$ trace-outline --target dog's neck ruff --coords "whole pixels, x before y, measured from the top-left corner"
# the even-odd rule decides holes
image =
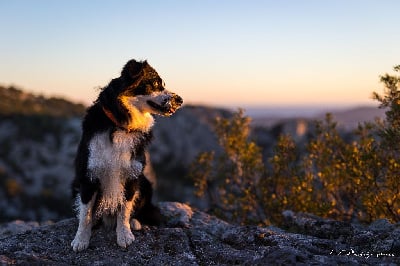
[[[131,133],[136,131],[147,132],[148,132],[153,125],[153,119],[150,114],[150,121],[148,116],[138,115],[137,117],[133,117],[137,119],[139,118],[139,122],[137,123],[128,123],[128,125],[123,124],[118,121],[112,113],[112,112],[103,106],[102,105],[102,109],[106,116],[112,121],[115,126],[126,131],[127,133]],[[144,121],[141,120],[145,119],[144,120]]]

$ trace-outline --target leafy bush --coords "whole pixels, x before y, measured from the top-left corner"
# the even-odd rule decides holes
[[[207,194],[212,211],[227,219],[240,223],[249,223],[262,219],[262,214],[260,210],[258,191],[257,184],[264,174],[264,166],[262,160],[261,149],[253,142],[247,140],[250,131],[249,127],[250,119],[243,116],[243,110],[239,110],[232,119],[226,118],[217,118],[215,128],[219,143],[225,152],[219,156],[215,156],[215,152],[206,152],[199,155],[196,163],[191,166],[191,176],[195,181],[196,193],[199,197]]]
[[[207,196],[211,207],[211,211],[230,221],[243,224],[254,223],[259,224],[280,223],[282,210],[289,210],[313,213],[323,217],[329,217],[341,220],[355,220],[367,222],[380,218],[387,218],[394,222],[400,222],[400,165],[399,161],[400,141],[400,76],[385,75],[380,78],[385,87],[384,95],[373,93],[373,98],[381,103],[381,108],[387,108],[386,120],[368,124],[360,124],[354,133],[356,138],[350,142],[345,140],[339,133],[331,115],[327,114],[325,120],[316,122],[315,135],[306,143],[305,152],[299,153],[300,149],[290,135],[279,136],[272,155],[268,160],[268,167],[264,167],[260,148],[252,141],[248,140],[250,119],[244,116],[241,109],[231,118],[217,118],[215,125],[215,131],[223,151],[222,155],[216,156],[214,151],[200,154],[191,166],[190,174],[195,182],[197,196]],[[400,73],[400,65],[393,69]]]

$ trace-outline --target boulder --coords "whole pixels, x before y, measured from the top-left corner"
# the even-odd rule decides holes
[[[77,253],[72,251],[70,244],[75,234],[78,224],[75,217],[52,224],[39,225],[33,222],[25,226],[18,222],[18,226],[3,225],[0,229],[0,265],[17,264],[30,265],[34,264],[47,265],[400,265],[400,226],[383,221],[379,221],[369,227],[323,219],[310,215],[285,212],[287,230],[274,227],[244,226],[234,225],[192,208],[185,204],[173,202],[163,202],[158,205],[166,219],[165,225],[158,227],[143,226],[142,230],[134,232],[135,240],[126,250],[116,244],[116,234],[101,227],[94,230],[88,249]]]

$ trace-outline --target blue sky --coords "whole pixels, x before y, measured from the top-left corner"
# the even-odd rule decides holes
[[[324,1],[320,0],[246,1],[227,0],[185,1],[102,1],[0,0],[0,31],[2,38],[0,45],[0,84],[5,85],[13,84],[35,93],[60,96],[89,103],[96,99],[98,90],[119,74],[122,67],[130,58],[146,59],[154,66],[166,83],[167,88],[180,94],[187,103],[226,106],[269,106],[318,105],[324,106],[374,104],[370,97],[372,91],[380,91],[379,75],[391,72],[394,65],[400,64],[400,1],[338,0]]]

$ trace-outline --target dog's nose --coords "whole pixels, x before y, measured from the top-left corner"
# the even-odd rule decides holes
[[[178,95],[175,94],[174,97],[174,101],[175,99],[176,103],[181,105],[183,103],[183,99]]]

